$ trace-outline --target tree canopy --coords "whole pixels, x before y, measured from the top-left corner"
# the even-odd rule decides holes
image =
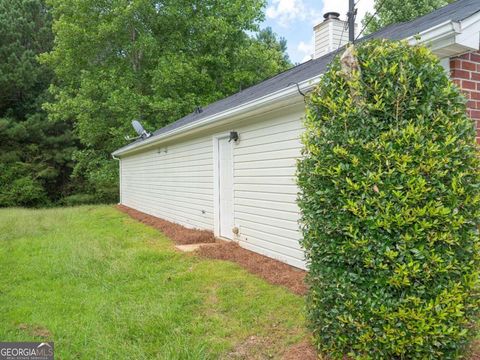
[[[455,0],[374,0],[375,17],[370,13],[366,13],[363,23],[365,26],[368,22],[367,31],[369,33],[374,32],[390,24],[409,21],[416,18],[427,14],[454,1]]]
[[[74,122],[76,132],[84,148],[76,152],[75,176],[83,177],[93,188],[111,199],[117,191],[116,164],[110,159],[110,152],[125,144],[124,135],[132,134],[131,119],[140,119],[146,128],[152,130],[163,126],[193,111],[196,106],[202,106],[252,85],[289,67],[290,63],[285,53],[285,40],[278,41],[271,29],[260,30],[258,24],[263,18],[264,0],[193,1],[181,0],[122,0],[114,2],[103,0],[48,0],[54,19],[55,44],[53,50],[42,56],[42,63],[54,69],[56,80],[49,89],[53,99],[44,106],[53,121]]]
[[[54,73],[38,62],[37,56],[42,53],[51,49],[53,44],[53,35],[51,31],[51,18],[47,8],[42,0],[0,0],[0,167],[0,206],[24,205],[22,206],[45,204],[52,200],[56,200],[69,192],[68,178],[72,170],[72,153],[76,145],[72,132],[72,126],[70,122],[61,121],[54,123],[47,121],[46,113],[42,110],[41,105],[48,97],[47,90]]]

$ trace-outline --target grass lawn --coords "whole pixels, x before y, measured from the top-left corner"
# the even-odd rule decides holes
[[[175,251],[170,240],[157,231],[133,220],[110,206],[84,206],[80,207],[39,210],[13,209],[0,209],[0,341],[16,341],[51,340],[55,341],[55,355],[60,359],[160,359],[279,358],[288,347],[305,339],[303,311],[303,299],[280,287],[270,285],[232,263],[202,259]]]

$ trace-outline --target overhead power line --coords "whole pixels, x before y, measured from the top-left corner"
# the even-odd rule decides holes
[[[343,36],[346,29],[347,27],[348,29],[348,22],[345,22],[345,23],[343,27],[341,35],[339,41],[337,48],[340,48],[342,44]]]
[[[344,32],[348,29],[350,32],[350,23],[354,24],[353,25],[353,29],[355,27],[355,23],[357,12],[356,6],[360,1],[361,0],[357,0],[349,10],[347,14],[347,21],[344,25],[342,31],[337,48],[340,48],[342,44]],[[353,16],[353,21],[350,21],[350,16]],[[349,41],[351,40],[349,37]]]
[[[379,5],[374,13],[368,20],[365,25],[357,36],[355,40],[356,40],[361,36],[364,31],[368,26],[372,20],[378,13],[379,11],[382,7],[386,1],[387,0],[383,0]]]

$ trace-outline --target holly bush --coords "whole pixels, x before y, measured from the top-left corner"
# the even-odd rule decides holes
[[[479,282],[480,248],[479,234],[480,200],[479,160],[473,123],[466,115],[465,98],[451,81],[435,56],[424,46],[411,46],[404,42],[374,41],[362,44],[353,50],[353,59],[335,59],[310,97],[306,112],[303,157],[298,163],[299,204],[302,214],[303,245],[309,266],[308,318],[319,350],[333,358],[349,357],[359,359],[452,359],[461,357],[475,332],[480,300]]]

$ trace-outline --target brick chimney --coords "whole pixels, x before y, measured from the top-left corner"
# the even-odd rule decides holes
[[[314,39],[314,46],[315,50],[314,54],[314,58],[318,58],[331,52],[348,43],[348,27],[347,22],[342,20],[339,18],[340,14],[336,12],[328,12],[324,14],[324,20],[319,24],[314,27],[315,38]]]

